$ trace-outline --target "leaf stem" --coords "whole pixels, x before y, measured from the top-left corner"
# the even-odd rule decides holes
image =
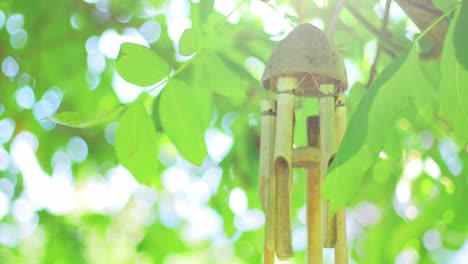
[[[179,74],[192,63],[194,58],[196,55],[193,56],[193,57],[186,61],[179,67],[175,70],[173,74],[167,77],[166,77],[157,83],[153,86],[148,88],[149,89],[145,92],[149,94],[158,88],[165,84],[169,81],[175,77]]]
[[[458,3],[458,4],[453,7],[445,13],[439,17],[423,31],[415,38],[413,42],[419,41],[424,35],[425,35],[434,27],[445,18],[458,8],[461,4],[461,2]]]

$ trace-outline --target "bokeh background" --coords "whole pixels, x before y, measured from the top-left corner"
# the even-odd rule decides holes
[[[349,82],[348,111],[352,113],[362,96],[381,71],[422,32],[397,2],[373,0],[352,1],[322,0],[200,0],[196,1],[184,0],[0,0],[0,263],[165,263],[261,263],[263,251],[263,233],[264,217],[258,195],[259,101],[270,96],[261,86],[260,79],[270,52],[298,23],[311,23],[326,31],[334,24],[332,40],[344,56]],[[468,263],[468,222],[467,149],[451,138],[443,121],[429,125],[403,116],[397,123],[391,137],[393,149],[382,151],[377,162],[367,171],[364,183],[348,208],[348,236],[352,263]],[[208,88],[213,99],[213,116],[204,138],[208,153],[202,166],[196,166],[185,160],[158,125],[157,116],[150,105],[158,137],[158,171],[151,185],[140,184],[118,161],[114,149],[118,119],[81,129],[58,125],[47,118],[61,111],[73,111],[88,115],[131,102],[148,89],[127,82],[119,76],[114,67],[121,43],[132,42],[147,46],[169,63],[174,70],[198,55],[186,56],[180,55],[178,43],[184,29],[199,26],[204,37],[198,41],[209,51],[198,59],[202,64],[201,83]],[[296,169],[293,199],[293,245],[296,254],[291,263],[305,263],[304,250],[306,246],[305,171]],[[435,91],[440,79],[440,44],[423,37],[418,43],[419,53],[424,54],[423,71]],[[300,98],[297,103],[295,146],[305,145],[305,118],[317,112],[317,101]],[[442,15],[459,1],[432,1]],[[192,80],[193,69],[189,67],[179,74],[182,79]],[[326,263],[332,263],[333,251],[325,250]],[[155,99],[162,87],[150,93]]]

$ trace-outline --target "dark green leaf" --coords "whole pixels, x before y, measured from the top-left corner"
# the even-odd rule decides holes
[[[123,43],[121,46],[119,56],[116,61],[115,66],[117,71],[121,77],[127,81],[140,86],[147,86],[152,85],[160,81],[164,78],[167,77],[171,69],[168,63],[158,56],[157,54],[147,47],[132,43]]]
[[[117,156],[121,164],[129,170],[140,183],[149,184],[156,175],[157,171],[158,147],[157,137],[151,118],[141,102],[138,101],[132,104],[131,104],[122,117],[117,131],[115,147]]]
[[[457,33],[457,28],[460,24],[461,12],[454,26],[452,24],[447,35],[443,50],[441,66],[441,81],[439,90],[440,98],[440,110],[442,115],[450,124],[453,129],[453,132],[460,143],[467,144],[468,142],[468,69],[462,66],[456,49],[457,45],[453,45],[457,38],[452,37],[455,34],[460,34],[460,32]],[[468,45],[468,38],[466,38],[459,44],[465,44],[464,49],[467,49]],[[466,32],[462,34],[467,35]]]
[[[172,78],[168,83],[162,92],[159,107],[159,115],[162,127],[169,138],[175,145],[179,151],[181,155],[189,161],[196,165],[201,165],[207,155],[207,151],[204,139],[204,134],[209,125],[211,117],[211,97],[205,87],[189,87],[186,83]]]
[[[342,143],[332,164],[324,184],[324,199],[330,199],[331,208],[333,212],[348,202],[360,187],[365,171],[369,169],[374,162],[379,152],[383,149],[387,136],[394,132],[397,119],[401,114],[409,110],[410,104],[418,108],[429,108],[424,104],[429,104],[433,99],[427,89],[430,85],[424,77],[420,70],[418,53],[414,45],[396,59],[384,70],[362,99],[352,117]]]
[[[160,119],[159,114],[159,110],[160,100],[161,96],[159,95],[155,98],[154,99],[152,105],[152,112],[151,114],[153,122],[155,127],[158,132],[162,132],[163,130]]]
[[[453,35],[453,44],[455,48],[456,58],[461,65],[468,71],[468,47],[467,49],[468,39],[467,29],[468,21],[468,1],[462,1],[458,16],[455,23],[455,27]]]

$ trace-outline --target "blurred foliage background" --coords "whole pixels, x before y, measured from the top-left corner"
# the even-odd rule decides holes
[[[368,167],[358,173],[361,180],[351,187],[352,192],[339,202],[348,204],[348,236],[352,263],[468,263],[468,211],[465,206],[468,199],[468,121],[464,106],[468,108],[468,60],[456,45],[467,44],[465,27],[453,27],[459,1],[377,0],[348,1],[336,0],[172,0],[66,0],[58,1],[0,0],[0,260],[4,263],[261,263],[263,251],[263,215],[258,195],[259,101],[271,97],[261,86],[260,80],[266,61],[274,47],[299,23],[311,23],[327,32],[344,57],[349,81],[348,112],[361,115],[360,100],[374,87],[389,93],[413,86],[422,88],[405,109],[380,122],[388,132],[382,139],[381,148]],[[120,47],[123,42],[137,43],[150,48],[187,85],[186,89],[161,85],[141,87],[126,81],[116,70]],[[131,110],[136,99],[140,97],[152,119],[141,119],[156,134],[155,148],[143,158],[153,173],[143,180],[120,157],[116,134]],[[305,170],[295,170],[293,199],[293,263],[305,263],[306,232],[305,219]],[[295,146],[306,145],[306,117],[317,113],[317,101],[299,98],[296,111]],[[57,124],[48,117],[64,111],[71,111],[80,129]],[[195,118],[188,129],[170,129],[179,110],[182,117]],[[393,113],[392,99],[387,96],[373,111]],[[458,23],[467,22],[468,6],[464,1]],[[414,56],[395,61],[409,46]],[[355,128],[345,140],[352,143],[361,131]],[[198,122],[199,107],[207,107],[205,120]],[[337,193],[348,187],[336,180]],[[326,263],[332,263],[332,253],[326,249]],[[390,64],[397,72],[383,71]],[[175,92],[159,97],[161,90]],[[398,82],[391,83],[393,76],[399,76]],[[182,34],[191,27],[193,33]],[[432,23],[445,14],[436,25]]]

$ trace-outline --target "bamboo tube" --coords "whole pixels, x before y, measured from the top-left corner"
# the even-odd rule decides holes
[[[323,212],[322,205],[323,204],[321,191],[322,185],[322,176],[320,172],[320,163],[314,166],[308,167],[307,174],[307,231],[307,263],[312,264],[321,264],[323,257],[323,251],[322,244],[323,246],[322,216]],[[308,146],[311,147],[319,148],[320,129],[319,124],[319,116],[312,116],[307,119],[307,126]]]
[[[294,148],[292,151],[292,167],[295,168],[301,168],[315,166],[319,165],[321,160],[320,154],[320,150],[316,147],[297,147],[299,148]]]
[[[289,77],[279,77],[277,84],[278,95],[277,108],[277,116],[275,142],[275,168],[276,194],[275,245],[275,250],[279,259],[282,260],[292,257],[292,241],[291,218],[291,191],[292,175],[291,160],[292,150],[293,128],[293,121],[295,98],[294,92],[297,86],[297,79]]]
[[[334,85],[330,84],[324,84],[319,86],[319,104],[320,126],[320,143],[322,156],[322,162],[321,167],[323,178],[325,178],[328,170],[329,161],[336,152],[336,134],[335,125],[334,102]],[[335,247],[336,237],[336,223],[332,217],[329,209],[328,208],[328,202],[324,205],[323,224],[324,226],[323,230],[324,234],[324,247],[331,248]]]
[[[346,214],[344,206],[338,210],[336,214],[336,225],[337,233],[335,249],[335,264],[348,264],[348,248],[347,244],[346,221]],[[346,130],[347,121],[346,98],[343,94],[339,94],[337,98],[335,109],[335,115],[336,137],[336,142],[338,146],[340,145],[343,137]]]
[[[265,214],[265,235],[264,264],[273,264],[275,255],[274,246],[274,219],[275,215],[274,208],[274,172],[273,159],[275,138],[276,120],[276,105],[274,101],[266,100],[262,100],[260,105],[262,114],[261,123],[260,157],[260,164],[259,169],[260,181],[259,188],[260,197]]]

